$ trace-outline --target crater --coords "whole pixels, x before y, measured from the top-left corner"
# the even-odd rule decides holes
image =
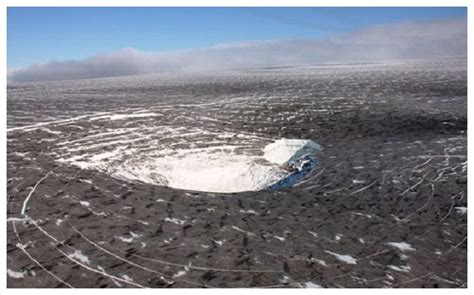
[[[262,141],[250,141],[246,143],[242,141],[235,145],[221,145],[213,144],[205,146],[190,142],[185,145],[180,141],[180,148],[166,149],[152,149],[148,148],[143,150],[127,149],[119,146],[112,150],[60,160],[87,169],[95,169],[106,173],[116,178],[128,181],[136,181],[179,189],[197,191],[223,193],[231,193],[249,191],[276,190],[292,186],[299,181],[316,166],[316,153],[320,149],[319,145],[310,140],[292,139],[281,139],[262,146]],[[185,146],[193,148],[183,148]]]

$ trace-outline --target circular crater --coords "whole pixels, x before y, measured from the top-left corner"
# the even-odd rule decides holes
[[[159,185],[163,185],[179,189],[198,191],[227,193],[278,189],[291,186],[313,169],[316,163],[314,156],[320,145],[308,140],[294,140],[282,139],[266,146],[263,150],[263,155],[244,153],[239,153],[237,148],[225,146],[197,149],[185,149],[174,151],[169,154],[148,155],[144,158],[128,160],[115,168],[112,175],[118,178],[129,180],[136,180]]]
[[[134,128],[131,132],[124,130],[95,134],[84,138],[62,144],[61,151],[65,155],[58,157],[58,161],[78,166],[84,169],[91,169],[100,171],[122,180],[140,182],[186,190],[225,193],[281,189],[292,186],[311,171],[316,165],[315,155],[320,148],[318,144],[310,140],[292,139],[273,140],[249,134],[214,133],[209,131],[162,128],[146,134]]]

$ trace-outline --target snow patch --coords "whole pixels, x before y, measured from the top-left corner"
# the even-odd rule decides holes
[[[129,282],[134,282],[132,281],[134,280],[127,275],[125,274],[121,276],[123,279]]]
[[[242,209],[238,212],[242,213],[251,214],[258,215],[257,212],[251,209],[247,210],[242,210]]]
[[[312,258],[309,260],[313,262],[317,262],[319,264],[323,266],[327,266],[326,262],[323,260],[312,257]]]
[[[357,260],[351,256],[349,255],[343,255],[339,254],[329,251],[326,250],[325,252],[334,256],[339,260],[348,264],[357,264]]]
[[[313,236],[313,237],[318,238],[318,234],[314,232],[310,231],[307,232]]]
[[[453,207],[456,209],[457,213],[462,214],[466,214],[467,212],[467,207]]]
[[[280,240],[278,241],[284,242],[285,240],[285,238],[283,237],[277,236],[273,236],[274,238]]]
[[[391,269],[392,269],[399,272],[406,272],[406,273],[410,272],[411,268],[410,266],[398,266],[391,265],[387,266]]]
[[[222,246],[225,241],[226,240],[211,240],[211,241],[220,246]]]
[[[129,233],[130,237],[117,236],[116,238],[117,238],[122,241],[126,243],[132,243],[134,239],[139,238],[142,236],[137,234],[136,234],[130,231]]]
[[[396,248],[397,248],[402,251],[415,251],[415,248],[414,248],[409,244],[405,242],[390,242],[386,244]]]
[[[8,276],[13,277],[11,278],[19,279],[24,278],[25,274],[24,272],[20,272],[14,271],[10,269],[7,269],[7,272]]]
[[[255,236],[255,234],[251,232],[243,230],[240,228],[236,226],[231,226],[231,228],[240,232],[246,233],[249,236]]]
[[[178,278],[183,276],[188,272],[189,268],[185,266],[184,270],[181,270],[174,274],[173,275],[172,277],[174,278]]]
[[[83,254],[81,250],[75,250],[75,252],[71,254],[70,254],[67,256],[74,259],[78,259],[80,262],[89,264],[90,263],[89,258],[85,255]]]
[[[183,225],[185,222],[186,221],[175,218],[169,218],[167,217],[163,220],[174,223],[178,225]]]
[[[89,207],[90,206],[90,202],[84,201],[80,201],[80,203],[82,206]]]

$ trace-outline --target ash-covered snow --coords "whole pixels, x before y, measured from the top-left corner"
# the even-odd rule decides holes
[[[74,287],[78,288],[121,287],[212,287],[223,288],[310,287],[314,284],[329,288],[344,287],[356,288],[391,287],[465,288],[467,283],[467,75],[465,57],[441,60],[418,60],[375,64],[299,67],[275,69],[236,70],[230,72],[156,75],[73,81],[9,84],[7,99],[7,268],[25,274],[23,278],[6,275],[8,288]],[[325,149],[307,157],[302,147],[279,146],[285,154],[269,155],[267,146],[313,139]],[[232,193],[181,190],[169,186],[188,185],[186,181],[209,190],[258,190]],[[236,182],[225,183],[213,169],[235,176]],[[387,243],[408,243],[415,251],[402,250]],[[193,179],[184,179],[183,174],[192,175]],[[277,179],[261,179],[275,174]],[[297,160],[287,163],[297,153]]]

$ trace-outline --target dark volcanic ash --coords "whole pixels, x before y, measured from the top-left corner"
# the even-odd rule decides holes
[[[7,257],[8,287],[467,287],[467,82],[466,59],[396,61],[371,64],[295,67],[187,74],[164,74],[104,79],[12,84],[8,86],[7,189]],[[181,169],[213,168],[224,156],[234,168],[243,163],[270,170],[276,168],[265,161],[264,147],[282,138],[310,140],[324,147],[316,153],[317,164],[311,172],[290,188],[229,193],[199,191],[173,188],[169,175]]]

